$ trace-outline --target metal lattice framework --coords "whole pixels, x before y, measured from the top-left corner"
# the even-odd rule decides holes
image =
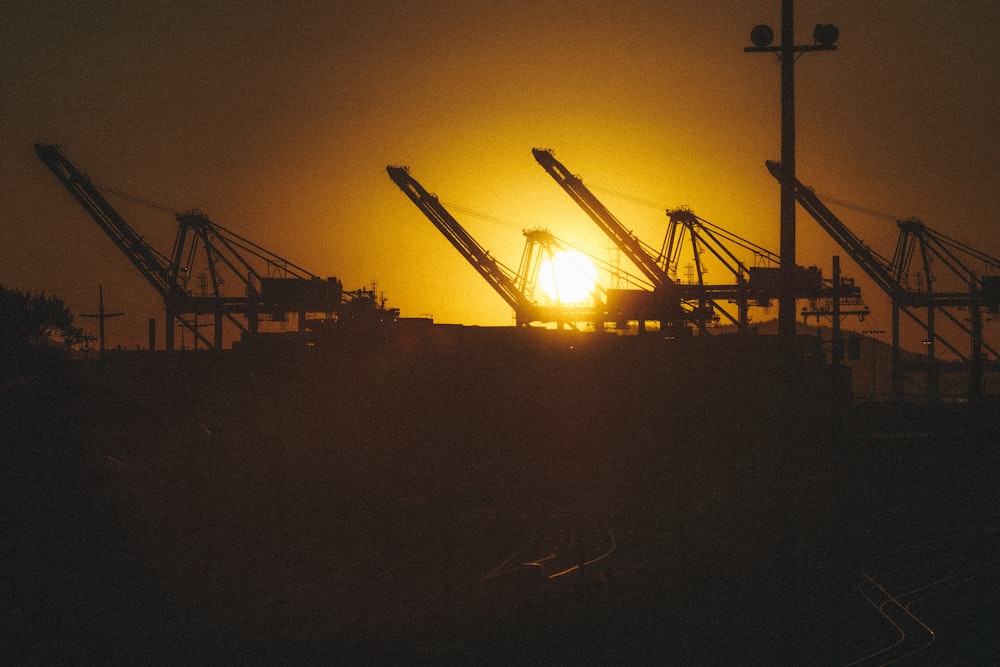
[[[753,305],[767,305],[781,294],[777,254],[763,247],[702,219],[686,208],[667,209],[669,222],[666,235],[659,251],[644,243],[625,227],[572,172],[556,159],[552,150],[535,148],[532,152],[536,160],[655,286],[654,290],[668,301],[670,316],[676,318],[672,324],[692,323],[700,329],[723,317],[741,329],[749,324],[748,308]],[[841,314],[865,316],[869,311],[860,300],[860,291],[848,278],[835,286],[832,281],[823,279],[818,270],[796,267],[797,298],[809,299],[814,307],[803,311],[804,315],[831,314],[833,309],[816,306],[818,300],[842,299],[849,305]],[[707,252],[715,257],[725,269],[728,282],[714,283],[706,280],[706,268],[702,263],[702,255]],[[683,283],[677,280],[678,264],[684,247],[690,248],[694,271],[691,282]],[[750,267],[738,258],[736,248],[752,258]],[[726,303],[736,305],[736,316],[729,312]]]
[[[178,227],[171,256],[167,256],[148,243],[104,197],[97,186],[64,157],[57,146],[37,144],[34,149],[42,161],[161,297],[166,311],[165,347],[173,350],[175,324],[192,336],[196,346],[222,348],[224,324],[228,323],[240,334],[257,334],[260,320],[284,320],[291,313],[298,314],[300,330],[306,326],[306,313],[322,313],[328,318],[363,315],[376,320],[394,319],[399,314],[366,297],[364,291],[344,292],[340,281],[333,277],[324,280],[253,242],[215,223],[200,211],[174,212]],[[211,316],[214,334],[211,339],[202,334],[199,316]],[[369,307],[360,310],[354,302],[365,302]],[[192,290],[191,280],[196,277],[199,284]]]
[[[981,313],[997,290],[997,277],[1000,273],[1000,260],[932,229],[916,218],[898,221],[899,234],[892,258],[888,259],[862,241],[825,205],[812,189],[790,177],[796,200],[892,301],[892,327],[894,398],[902,399],[902,366],[900,360],[900,313],[925,330],[929,400],[938,398],[936,352],[939,344],[961,361],[973,364],[974,373],[981,372],[982,356],[985,352],[1000,358],[996,348],[983,340]],[[939,330],[937,319],[939,315],[952,325],[952,330],[969,339],[965,350]],[[778,162],[768,161],[765,166],[778,181],[786,177]],[[980,379],[973,377],[971,393],[978,393]],[[961,315],[962,310],[969,315],[968,319]]]
[[[516,323],[521,326],[537,323],[557,323],[571,326],[578,322],[600,322],[605,317],[601,291],[595,289],[592,303],[583,305],[555,303],[542,305],[535,295],[540,268],[546,258],[550,263],[558,252],[566,250],[570,247],[544,229],[525,230],[526,242],[518,270],[514,271],[495,258],[459,223],[434,194],[430,193],[411,175],[407,167],[387,166],[387,172],[390,178],[487,282],[514,312]]]

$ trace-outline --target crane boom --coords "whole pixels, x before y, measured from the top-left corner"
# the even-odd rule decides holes
[[[307,320],[307,314],[321,314],[323,321],[368,319],[374,322],[392,321],[398,317],[398,309],[386,309],[373,298],[346,300],[341,282],[335,278],[324,280],[241,236],[216,224],[201,212],[174,213],[179,225],[171,258],[159,252],[139,235],[101,194],[96,186],[64,157],[55,145],[35,144],[36,153],[69,192],[162,297],[166,314],[166,349],[173,349],[175,324],[192,333],[194,345],[222,348],[224,322],[232,323],[239,335],[257,335],[259,320],[285,321],[290,313],[297,314],[300,331],[321,327],[314,318]],[[198,321],[198,315],[212,315],[214,327],[214,340],[209,340],[198,330],[207,323]],[[189,290],[189,281],[197,273],[201,294]],[[222,292],[228,282],[229,294]]]
[[[573,175],[568,169],[555,158],[552,150],[535,148],[531,150],[536,160],[546,171],[625,254],[632,263],[657,287],[674,283],[664,268],[658,264],[654,256],[646,250],[640,240],[622,225],[617,219],[590,191],[578,176]]]
[[[178,287],[170,277],[168,261],[141,237],[122,217],[100,193],[87,177],[82,174],[64,157],[55,145],[36,144],[35,149],[38,156],[55,175],[69,192],[119,248],[163,298],[183,297],[183,292],[178,293]]]
[[[806,187],[795,176],[789,176],[796,200],[875,282],[883,290],[890,295],[899,295],[904,289],[887,261],[879,255],[860,239],[824,205],[811,189]],[[766,161],[767,168],[773,177],[780,182],[785,175],[778,161]]]
[[[410,174],[407,167],[387,166],[387,172],[392,180],[413,202],[460,253],[494,289],[515,312],[518,323],[523,324],[535,320],[535,309],[518,287],[516,278],[512,272],[491,256],[460,224],[442,205],[436,196],[426,191]]]
[[[899,330],[898,313],[904,314],[924,329],[927,348],[927,392],[932,401],[937,400],[938,382],[935,367],[935,343],[940,343],[962,361],[980,358],[984,350],[996,355],[997,351],[982,340],[979,291],[984,284],[958,255],[964,255],[970,260],[984,263],[990,269],[1000,268],[1000,261],[959,242],[931,231],[918,218],[897,222],[900,232],[892,262],[888,261],[869,247],[855,235],[824,205],[813,191],[793,176],[785,176],[779,162],[766,161],[767,170],[780,182],[789,177],[796,200],[875,282],[891,298],[893,310],[893,396],[897,401],[903,397],[902,365],[899,354]],[[935,312],[943,315],[962,333],[968,335],[972,344],[971,355],[967,355],[936,331]],[[933,285],[936,279],[931,270],[931,262],[939,262],[951,270],[951,278],[959,280],[958,290],[947,292],[937,291]],[[908,271],[918,249],[923,286],[912,291],[907,284]],[[965,324],[964,319],[949,312],[950,307],[974,311],[971,328]],[[970,380],[970,394],[977,395],[977,380]],[[913,311],[918,308],[927,309],[923,318]],[[973,375],[982,371],[973,369]]]

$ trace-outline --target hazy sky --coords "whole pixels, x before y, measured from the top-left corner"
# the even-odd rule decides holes
[[[201,208],[210,218],[321,276],[338,276],[349,290],[372,283],[406,316],[432,315],[439,323],[510,324],[510,310],[386,176],[385,165],[408,165],[414,177],[444,201],[484,215],[452,212],[495,257],[516,268],[524,244],[521,229],[541,226],[597,255],[607,255],[607,240],[531,157],[532,147],[551,148],[639,238],[658,247],[667,226],[663,208],[688,205],[702,218],[777,251],[778,187],[763,163],[779,157],[779,67],[773,55],[743,53],[754,24],[780,25],[780,0],[594,2],[585,0],[328,2],[65,2],[16,0],[0,16],[0,161],[2,225],[0,283],[10,288],[59,294],[76,313],[95,311],[98,285],[103,283],[107,307],[127,314],[108,323],[108,343],[145,344],[147,318],[162,318],[160,299],[34,155],[34,142],[56,143],[76,166],[97,182],[182,210]],[[798,177],[817,191],[901,218],[917,216],[936,229],[1000,257],[999,213],[1000,3],[995,0],[800,0],[796,4],[798,43],[810,43],[814,23],[834,23],[841,29],[837,52],[804,55],[797,63]],[[160,250],[169,254],[177,225],[172,215],[108,198]],[[830,274],[831,254],[842,254],[800,210],[798,260]],[[891,255],[898,230],[892,221],[835,209],[857,234],[882,253]],[[877,320],[864,326],[890,328],[883,295],[866,290]],[[844,272],[867,284],[845,257]]]

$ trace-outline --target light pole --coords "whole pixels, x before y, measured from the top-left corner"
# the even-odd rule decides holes
[[[768,25],[758,25],[751,30],[752,47],[746,47],[743,51],[753,53],[776,53],[781,64],[781,156],[780,253],[781,286],[779,300],[779,335],[791,338],[795,333],[795,304],[797,292],[795,282],[795,201],[793,181],[795,175],[794,62],[801,53],[809,51],[826,51],[835,50],[840,31],[833,25],[816,25],[813,35],[815,41],[813,45],[794,46],[793,0],[782,0],[781,42],[780,46],[771,46],[775,33]]]

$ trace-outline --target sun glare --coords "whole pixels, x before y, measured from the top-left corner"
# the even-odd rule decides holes
[[[555,303],[570,304],[578,304],[592,301],[592,295],[596,287],[596,268],[584,254],[575,250],[561,250],[542,261],[539,271],[538,284],[545,296]]]

